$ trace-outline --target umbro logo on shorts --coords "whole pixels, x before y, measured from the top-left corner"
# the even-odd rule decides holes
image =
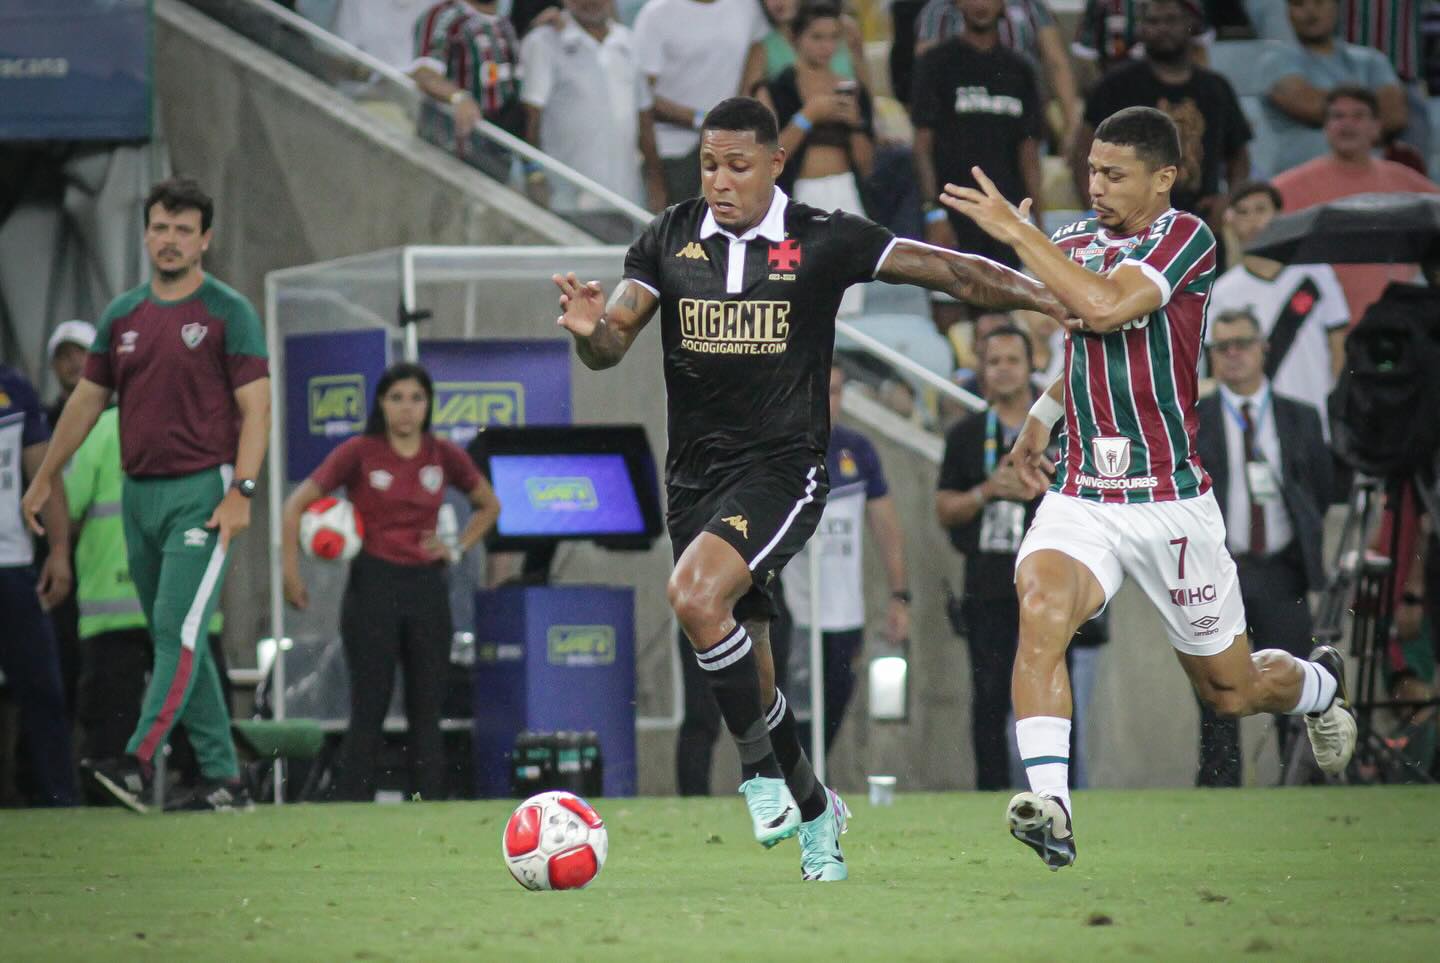
[[[708,257],[698,242],[692,241],[674,255],[677,257],[682,258],[709,261]]]
[[[204,528],[192,528],[183,532],[183,538],[185,547],[204,547],[208,540],[209,534]]]
[[[736,530],[745,538],[748,540],[748,520],[742,515],[723,516],[722,521],[728,524]]]

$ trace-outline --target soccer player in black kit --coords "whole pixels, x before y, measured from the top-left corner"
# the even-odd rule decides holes
[[[844,880],[848,872],[838,844],[849,811],[835,792],[818,783],[799,743],[793,714],[775,685],[769,635],[774,577],[813,533],[828,493],[825,459],[829,433],[828,390],[837,308],[847,286],[871,280],[916,284],[980,306],[1038,310],[1062,319],[1061,304],[1038,283],[986,259],[896,238],[886,229],[854,214],[823,211],[791,201],[775,184],[785,162],[772,112],[753,98],[731,98],[709,111],[701,130],[702,197],[680,202],[657,216],[627,253],[623,277],[607,304],[600,284],[555,274],[563,313],[557,323],[573,334],[581,361],[594,370],[615,366],[655,312],[660,311],[668,402],[667,519],[676,560],[667,596],[709,679],[742,763],[745,796],[757,841],[767,848],[799,832],[804,880]]]

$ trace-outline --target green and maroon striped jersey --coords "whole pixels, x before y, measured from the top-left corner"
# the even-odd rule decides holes
[[[1352,43],[1377,49],[1388,58],[1399,78],[1408,82],[1416,80],[1420,65],[1420,0],[1342,0],[1339,20],[1340,32],[1345,39]]]
[[[185,475],[235,461],[241,416],[233,391],[269,373],[263,328],[252,306],[243,296],[208,274],[194,294],[175,302],[155,299],[147,282],[116,298],[103,314],[85,366],[85,378],[98,385],[114,389],[119,395],[119,428],[122,468],[133,477]]]
[[[1124,265],[1136,265],[1161,290],[1161,307],[1107,334],[1070,333],[1065,342],[1065,421],[1060,468],[1053,489],[1063,494],[1108,503],[1158,502],[1196,497],[1208,491],[1211,483],[1196,455],[1198,375],[1206,310],[1215,273],[1215,237],[1199,217],[1172,208],[1145,230],[1128,236],[1114,236],[1093,217],[1061,229],[1052,240],[1080,265],[1105,275]]]
[[[414,48],[417,61],[426,62],[452,82],[470,92],[480,107],[485,118],[494,121],[519,101],[521,80],[518,39],[509,18],[479,11],[462,0],[444,0],[417,18],[414,33]]]

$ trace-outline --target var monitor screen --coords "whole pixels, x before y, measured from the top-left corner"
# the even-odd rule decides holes
[[[502,550],[529,548],[560,540],[593,540],[608,547],[646,549],[660,532],[659,506],[653,458],[641,426],[613,426],[494,428],[480,432],[469,451],[490,480],[502,507],[492,547]]]

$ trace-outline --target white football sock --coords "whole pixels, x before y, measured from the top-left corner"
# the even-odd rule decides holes
[[[1338,680],[1317,663],[1302,660],[1298,660],[1304,676],[1302,691],[1298,702],[1287,714],[1296,715],[1322,712],[1329,707],[1335,696]]]
[[[1073,817],[1068,782],[1071,723],[1069,718],[1039,716],[1016,720],[1015,729],[1018,749],[1031,789],[1037,793],[1045,793],[1059,798]]]

